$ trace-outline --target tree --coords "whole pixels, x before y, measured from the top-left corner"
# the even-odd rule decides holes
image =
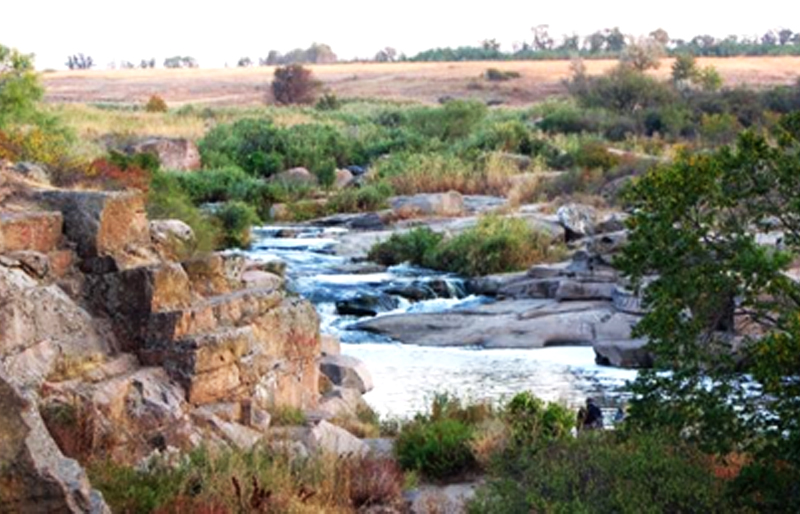
[[[13,123],[24,123],[32,121],[37,115],[37,104],[43,95],[43,89],[34,70],[32,55],[20,53],[18,50],[0,45],[0,128],[4,128]]]
[[[251,67],[253,63],[252,64],[252,60],[248,57],[243,57],[239,59],[237,63],[237,67]]]
[[[697,65],[695,56],[690,53],[679,53],[676,57],[672,65],[672,79],[676,84],[686,81],[691,81],[695,79],[699,72]]]
[[[627,41],[625,35],[621,32],[619,28],[615,27],[613,29],[606,31],[605,39],[608,50],[612,52],[618,53],[622,52],[626,45]]]
[[[578,52],[580,48],[580,37],[576,33],[571,35],[564,35],[562,38],[562,42],[558,49],[563,51],[572,52]]]
[[[600,52],[604,50],[606,45],[606,36],[603,32],[597,31],[586,38],[584,43],[586,47],[591,54],[595,54]]]
[[[95,66],[92,57],[80,53],[74,55],[68,56],[68,60],[66,64],[70,70],[86,70],[90,69]]]
[[[165,59],[164,63],[164,67],[169,69],[192,68],[198,68],[199,66],[198,62],[193,57],[185,56],[174,56],[169,58]]]
[[[375,57],[374,60],[378,62],[392,62],[396,61],[397,57],[397,52],[394,48],[390,47],[386,47],[378,52]]]
[[[773,140],[756,133],[742,133],[735,147],[727,147],[711,154],[680,156],[674,163],[657,168],[638,179],[626,195],[631,214],[629,241],[616,263],[638,291],[642,291],[647,313],[635,329],[636,335],[646,338],[659,370],[641,372],[633,385],[629,424],[632,430],[666,430],[699,443],[705,450],[723,455],[731,451],[746,452],[755,459],[739,478],[744,482],[760,475],[797,474],[800,468],[800,284],[784,273],[800,248],[800,113],[782,119]],[[766,247],[759,243],[756,232],[766,221],[784,236],[780,247]],[[787,484],[785,504],[800,508],[797,489]]]
[[[532,47],[534,51],[545,51],[553,49],[554,40],[549,34],[549,25],[545,24],[541,24],[532,28],[533,34],[534,33]]]
[[[667,31],[660,28],[653,31],[649,34],[649,38],[659,43],[662,47],[666,47],[670,41],[670,37]]]
[[[275,69],[272,85],[272,90],[274,99],[277,103],[285,105],[292,104],[310,104],[314,102],[321,85],[320,83],[313,78],[312,71],[298,64],[293,64]]]
[[[660,61],[666,52],[662,44],[654,39],[650,38],[641,38],[626,45],[620,58],[621,62],[639,71],[645,71],[649,69],[657,69],[660,65]]]
[[[795,35],[793,31],[788,29],[783,29],[778,32],[778,39],[781,46],[787,45],[791,43],[794,36]]]

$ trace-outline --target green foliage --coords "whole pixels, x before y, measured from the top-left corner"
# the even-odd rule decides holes
[[[394,234],[386,241],[375,245],[369,252],[369,259],[387,265],[393,265],[406,262],[425,267],[472,276],[522,270],[533,264],[553,258],[559,251],[552,248],[549,236],[534,230],[522,219],[487,216],[480,219],[476,226],[448,239],[426,227],[416,228],[404,234]]]
[[[326,92],[317,102],[315,105],[315,109],[322,111],[335,111],[341,108],[342,102],[338,98],[336,94],[331,92]]]
[[[608,151],[607,146],[600,141],[590,140],[581,144],[574,157],[575,163],[579,166],[591,169],[598,168],[604,170],[609,170],[620,163],[620,157],[612,154]]]
[[[485,117],[487,113],[487,108],[485,104],[473,101],[453,100],[447,102],[441,107],[427,107],[410,110],[407,115],[407,122],[412,129],[425,136],[443,141],[450,141],[468,136]]]
[[[699,72],[697,65],[695,55],[688,53],[682,53],[677,55],[674,62],[673,62],[671,75],[674,82],[689,81],[693,81],[698,76]]]
[[[439,480],[454,477],[470,469],[474,462],[468,443],[474,431],[466,424],[453,418],[429,421],[415,421],[404,427],[395,440],[395,450],[400,466],[407,470],[418,470],[428,477]]]
[[[226,248],[231,247],[246,248],[250,243],[250,227],[260,222],[259,218],[254,208],[246,203],[239,201],[230,201],[225,203],[214,211],[214,216],[219,220],[223,233],[222,243]]]
[[[614,68],[605,74],[597,77],[583,77],[580,81],[576,78],[568,84],[569,90],[585,108],[605,108],[621,114],[630,114],[645,109],[665,105],[673,101],[674,96],[672,92],[666,85],[651,77],[631,67],[622,65]]]
[[[329,198],[326,207],[329,212],[336,213],[359,212],[367,212],[376,211],[386,207],[388,198],[392,195],[392,188],[387,184],[380,182],[381,183],[371,184],[357,188],[348,188],[340,191],[333,196]]]
[[[311,104],[315,101],[320,85],[318,81],[314,79],[312,71],[299,64],[291,64],[286,66],[276,68],[274,72],[274,76],[272,84],[272,91],[274,100],[279,104],[283,105],[296,104]]]
[[[800,115],[783,118],[776,135],[777,144],[771,144],[761,135],[743,133],[735,146],[704,155],[682,155],[672,164],[659,167],[637,181],[627,195],[632,215],[630,238],[616,265],[639,287],[645,276],[658,277],[643,290],[648,311],[636,328],[636,334],[648,338],[658,366],[672,369],[672,373],[641,372],[632,388],[635,395],[631,403],[629,423],[633,429],[647,431],[657,430],[680,434],[711,452],[745,451],[754,454],[756,465],[784,473],[796,473],[800,463],[800,426],[797,415],[800,395],[797,317],[800,310],[800,285],[782,274],[798,250],[800,221]],[[754,228],[767,218],[774,219],[786,236],[783,250],[757,244]],[[730,344],[735,319],[738,326],[749,325],[755,330],[734,349]],[[741,366],[746,365],[752,374],[741,374]],[[753,386],[763,394],[751,394]]]
[[[393,233],[388,240],[374,245],[367,256],[371,260],[387,266],[396,265],[406,262],[420,266],[431,267],[431,256],[437,249],[443,238],[442,234],[435,232],[427,227],[417,227],[406,233]]]
[[[154,173],[160,170],[160,162],[157,154],[147,152],[132,154],[131,155],[116,151],[111,151],[108,155],[108,161],[124,171],[130,169],[139,169]]]
[[[215,249],[220,238],[220,229],[215,220],[205,215],[193,204],[191,199],[181,187],[174,175],[159,173],[154,173],[151,178],[147,202],[147,210],[149,219],[178,219],[188,224],[192,229],[195,235],[196,245],[195,252],[207,252]]]
[[[734,511],[722,493],[724,484],[712,475],[703,455],[691,446],[656,435],[627,439],[611,432],[591,434],[575,439],[568,437],[549,444],[534,452],[517,452],[498,459],[488,479],[468,508],[470,513],[500,512],[637,513],[657,514],[679,512],[725,513]]]
[[[558,403],[546,403],[527,392],[516,394],[506,405],[504,411],[505,420],[509,427],[513,440],[517,445],[525,447],[537,446],[552,441],[571,437],[570,429],[574,426],[574,413]]]
[[[0,129],[4,129],[13,124],[19,124],[39,121],[41,116],[37,108],[38,102],[42,97],[44,91],[34,70],[32,55],[24,54],[15,49],[0,45]]]
[[[301,409],[287,406],[288,407],[279,407],[274,409],[270,412],[271,416],[271,423],[275,426],[301,426],[305,424],[306,418]]]

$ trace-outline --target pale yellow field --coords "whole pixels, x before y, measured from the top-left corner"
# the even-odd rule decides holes
[[[444,96],[485,100],[499,100],[510,105],[524,105],[563,92],[562,80],[570,75],[570,61],[516,61],[510,62],[408,63],[356,63],[310,66],[316,77],[341,98],[357,97],[434,102]],[[53,102],[89,102],[142,103],[153,94],[160,94],[172,107],[187,103],[222,105],[255,105],[270,101],[269,84],[272,77],[273,67],[239,69],[143,70],[86,71],[52,72],[44,75],[47,100]],[[699,59],[699,66],[716,66],[727,85],[746,84],[756,86],[794,83],[800,76],[800,57],[744,57],[738,58]],[[500,83],[487,82],[481,75],[490,67],[520,72],[521,78]],[[601,73],[615,65],[616,61],[585,61],[590,74]],[[666,78],[670,71],[671,60],[665,59],[656,75]]]

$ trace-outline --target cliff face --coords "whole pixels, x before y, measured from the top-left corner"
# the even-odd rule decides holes
[[[320,339],[317,313],[307,301],[286,295],[281,286],[282,280],[238,256],[218,254],[201,255],[179,263],[172,258],[183,253],[171,247],[186,242],[185,226],[157,223],[151,231],[141,194],[60,190],[35,186],[0,170],[0,345],[0,386],[10,392],[3,407],[21,420],[0,423],[0,511],[24,511],[36,501],[37,489],[16,487],[24,479],[52,485],[26,441],[32,433],[46,442],[48,456],[72,463],[69,458],[108,457],[133,464],[157,450],[188,449],[203,443],[249,446],[260,440],[269,425],[270,411],[278,407],[316,408],[318,399]],[[62,478],[60,491],[67,491],[50,511],[83,512],[102,508],[83,479]],[[11,452],[8,441],[18,441]]]

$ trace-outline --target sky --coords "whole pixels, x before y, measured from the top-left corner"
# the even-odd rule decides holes
[[[800,30],[800,0],[758,0],[741,8],[729,0],[674,0],[658,2],[623,0],[495,0],[479,2],[472,0],[406,0],[395,2],[360,0],[286,0],[282,1],[232,0],[218,1],[134,0],[0,0],[0,43],[36,55],[37,69],[63,68],[68,55],[80,52],[91,56],[101,69],[113,61],[127,60],[137,63],[144,58],[156,58],[160,64],[165,57],[176,55],[194,56],[204,68],[233,66],[240,57],[265,57],[271,48],[284,52],[316,42],[329,44],[341,59],[372,57],[379,49],[390,46],[408,55],[433,47],[475,45],[485,39],[495,38],[509,51],[515,42],[531,41],[531,27],[547,23],[552,35],[577,33],[584,36],[599,29],[619,26],[624,33],[640,35],[662,27],[673,37],[688,39],[701,33],[722,37],[729,35],[759,35],[774,27]]]

